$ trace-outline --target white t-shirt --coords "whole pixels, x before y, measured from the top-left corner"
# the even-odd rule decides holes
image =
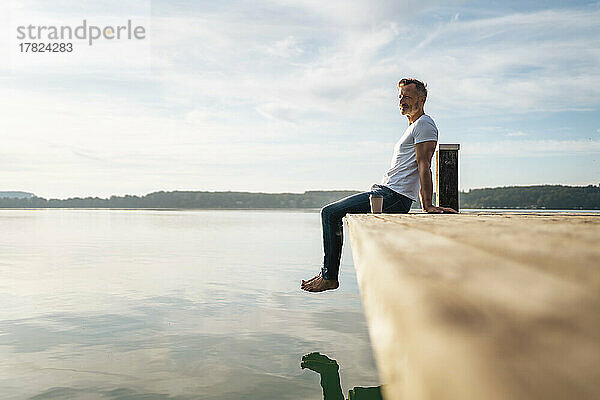
[[[399,193],[406,196],[414,201],[417,200],[420,189],[420,181],[416,159],[415,144],[428,141],[438,141],[438,130],[432,118],[425,114],[407,127],[401,139],[397,142],[395,146],[390,168],[383,177],[382,184]]]

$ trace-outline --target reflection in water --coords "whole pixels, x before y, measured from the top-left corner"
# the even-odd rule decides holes
[[[321,260],[319,212],[96,210],[0,210],[0,400],[51,399],[86,400],[255,400],[317,400],[323,398],[314,376],[298,368],[298,358],[308,350],[326,348],[343,368],[342,375],[346,385],[379,385],[350,252],[342,258],[341,288],[324,300],[299,291],[296,282],[311,272]]]
[[[306,368],[318,373],[320,376],[320,382],[323,392],[323,396],[324,400],[344,400],[340,381],[339,370],[339,366],[336,361],[325,356],[317,352],[313,352],[302,356],[301,369]],[[348,400],[382,400],[381,390],[381,386],[375,387],[355,387],[349,391]]]

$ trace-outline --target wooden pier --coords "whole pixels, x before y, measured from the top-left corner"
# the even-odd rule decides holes
[[[600,214],[538,213],[465,213],[453,215],[416,213],[403,215],[373,214],[347,216],[355,267],[376,360],[386,400],[453,399],[484,399],[488,400],[525,399],[600,399]]]

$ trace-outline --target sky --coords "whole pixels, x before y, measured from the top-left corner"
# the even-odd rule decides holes
[[[535,184],[599,185],[600,177],[600,2],[556,1],[457,1],[343,0],[125,1],[9,0],[0,5],[0,159],[0,190],[24,190],[46,198],[142,194],[162,190],[301,192],[308,190],[368,190],[373,183],[378,183],[389,166],[394,144],[409,124],[398,108],[397,81],[407,76],[426,81],[429,91],[425,111],[437,122],[440,143],[460,143],[460,189]],[[99,41],[92,45],[76,40],[72,54],[20,54],[16,25],[80,25],[83,19],[101,25],[131,21],[147,29],[144,41]]]

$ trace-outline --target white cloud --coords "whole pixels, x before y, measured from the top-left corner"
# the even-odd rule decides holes
[[[583,10],[573,9],[556,11],[550,10],[528,13],[518,13],[496,17],[471,20],[452,20],[435,28],[431,34],[423,27],[418,27],[415,35],[425,37],[420,46],[412,50],[406,62],[408,68],[423,77],[429,82],[431,90],[430,102],[437,107],[453,112],[485,114],[503,112],[518,113],[588,109],[597,106],[600,95],[600,87],[594,83],[600,80],[600,66],[598,62],[600,43],[600,9]],[[405,49],[399,48],[398,58]]]
[[[113,175],[130,174],[140,187],[164,177],[182,182],[192,178],[195,188],[218,185],[220,173],[230,188],[251,188],[252,182],[235,174],[239,167],[259,179],[272,176],[267,167],[285,174],[298,170],[294,184],[310,183],[315,162],[324,168],[351,159],[340,173],[358,176],[363,172],[357,165],[367,159],[388,164],[392,143],[380,130],[385,124],[400,131],[395,82],[403,76],[417,76],[429,84],[428,112],[445,123],[459,121],[465,132],[474,129],[470,117],[509,113],[514,119],[532,112],[594,110],[600,106],[600,12],[599,8],[550,10],[494,16],[494,12],[459,13],[443,2],[354,1],[266,0],[262,2],[219,3],[220,7],[201,5],[189,10],[174,2],[153,2],[151,74],[140,76],[112,73],[119,80],[106,85],[107,72],[76,79],[81,70],[65,68],[57,75],[15,73],[0,77],[0,127],[4,140],[0,158],[3,168],[13,171],[13,183],[25,180],[19,168],[29,170],[30,184],[56,176],[94,175],[91,184],[110,186]],[[506,135],[508,140],[489,143],[472,143],[462,140],[465,155],[554,156],[565,154],[592,154],[598,151],[598,142],[575,137],[568,141],[535,140],[535,125],[526,133],[494,121],[497,137]],[[31,6],[41,15],[49,10]],[[339,187],[339,179],[332,179],[329,184]],[[324,174],[318,178],[327,187]]]
[[[298,123],[302,121],[302,113],[298,109],[279,103],[267,103],[259,105],[255,108],[260,114],[269,119],[282,121],[290,123]]]
[[[107,195],[119,193],[137,193],[168,188],[227,190],[301,190],[327,186],[322,177],[299,176],[292,180],[286,179],[293,170],[316,172],[310,165],[336,172],[332,164],[352,162],[352,168],[363,169],[375,160],[387,161],[392,144],[365,140],[335,142],[326,140],[305,142],[273,140],[273,129],[280,130],[268,123],[248,126],[242,121],[236,122],[234,113],[204,108],[195,109],[177,119],[167,114],[151,114],[153,110],[116,100],[108,102],[101,98],[83,100],[70,96],[46,95],[0,90],[0,107],[10,118],[0,119],[0,129],[3,133],[3,145],[0,149],[0,168],[4,171],[0,186],[19,187],[43,196],[58,196]],[[36,118],[29,118],[31,109],[36,109]],[[336,187],[347,186],[350,179]],[[276,189],[272,184],[283,185]]]
[[[270,0],[279,7],[292,7],[299,11],[301,17],[306,15],[319,18],[322,24],[335,25],[346,28],[361,29],[368,29],[382,22],[395,21],[408,21],[415,15],[437,4],[443,4],[449,6],[458,1],[439,1],[425,0],[417,3],[406,0],[381,0],[374,2],[367,0],[354,0],[350,2],[345,0],[331,0],[326,2],[319,0]]]
[[[600,154],[600,140],[580,139],[578,140],[510,140],[490,142],[469,142],[461,144],[461,155],[472,156],[500,156],[521,157],[568,156],[566,155]]]
[[[293,36],[289,36],[283,39],[277,40],[272,44],[265,46],[264,49],[265,52],[270,55],[283,58],[290,58],[297,57],[303,54],[304,50],[298,42]]]
[[[233,125],[239,117],[236,113],[227,110],[219,109],[201,108],[197,108],[185,114],[185,121],[193,125],[200,126],[208,126],[216,128],[224,124]]]

